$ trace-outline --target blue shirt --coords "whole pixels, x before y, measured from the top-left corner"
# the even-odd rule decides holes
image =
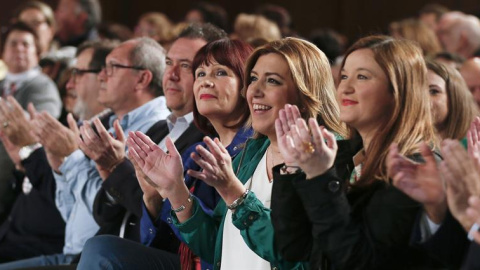
[[[101,186],[102,181],[95,166],[95,162],[84,155],[82,151],[78,149],[68,156],[59,169],[62,175],[54,173],[56,184],[56,194],[55,201],[58,209],[66,223],[65,237],[64,254],[76,254],[80,253],[86,241],[90,238],[95,235],[99,228],[93,217],[93,203],[97,193]],[[146,132],[152,125],[158,121],[166,118],[170,113],[166,106],[166,101],[164,96],[154,99],[135,109],[126,114],[120,122],[120,124],[125,132],[134,131],[139,131]],[[110,117],[110,127],[117,117],[115,114]],[[107,131],[114,133],[113,126]]]
[[[145,245],[150,246],[158,234],[163,233],[169,233],[165,231],[159,231],[161,222],[164,222],[168,224],[178,238],[183,241],[177,228],[172,224],[172,220],[170,215],[171,211],[171,205],[169,200],[165,200],[162,206],[162,208],[156,220],[152,220],[144,203],[142,203],[142,216],[140,226],[141,243]],[[197,202],[200,203],[206,212],[212,212],[220,198],[220,197],[214,188],[201,181],[191,177],[187,174],[185,174],[185,183],[189,189],[194,186],[193,195],[197,198]],[[226,149],[232,158],[236,156],[241,151],[246,140],[251,137],[253,133],[253,129],[245,129],[241,128],[237,133],[231,143]],[[201,142],[201,143],[196,144],[186,150],[182,157],[185,173],[188,169],[199,170],[199,167],[194,160],[190,158],[190,153],[195,151],[195,147],[199,144],[205,147],[205,143]],[[212,266],[202,260],[202,269],[212,269]]]

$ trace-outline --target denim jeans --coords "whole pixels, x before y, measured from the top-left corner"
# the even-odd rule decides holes
[[[91,238],[87,241],[84,247],[77,269],[83,270],[100,269],[104,270],[111,269],[120,269],[125,270],[129,269],[174,270],[180,269],[180,260],[179,255],[171,253],[161,250],[145,246],[139,243],[117,237],[118,236],[102,235]]]
[[[0,264],[0,270],[6,270],[24,268],[31,267],[44,266],[63,265],[70,264],[72,260],[77,256],[75,255],[55,254],[53,255],[48,255],[40,256],[22,260],[15,261],[7,263]]]

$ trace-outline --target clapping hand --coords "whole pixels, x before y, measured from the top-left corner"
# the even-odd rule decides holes
[[[168,137],[166,139],[166,146],[169,153],[166,153],[146,135],[138,131],[136,132],[130,132],[127,142],[129,149],[129,157],[143,173],[146,177],[145,179],[151,186],[155,187],[163,198],[168,198],[174,194],[176,189],[185,185],[183,181],[183,166],[181,157],[176,148],[172,140]]]
[[[125,156],[125,138],[123,130],[120,125],[118,119],[114,123],[114,128],[118,138],[114,138],[105,128],[99,119],[95,118],[93,122],[97,132],[96,134],[91,125],[88,121],[84,121],[84,123],[79,130],[81,137],[78,138],[77,142],[80,148],[84,153],[86,155],[96,162],[97,167],[101,173],[102,179],[106,179],[116,166],[124,160]]]
[[[410,160],[401,155],[396,144],[391,144],[389,152],[387,156],[387,169],[388,175],[393,181],[394,186],[402,191],[416,201],[423,204],[425,210],[430,219],[436,223],[440,223],[443,219],[445,215],[447,206],[444,185],[441,179],[433,153],[425,143],[421,143],[420,148],[421,154],[425,161],[424,163],[417,163]]]
[[[275,121],[275,126],[279,149],[285,161],[285,164],[289,166],[299,166],[306,174],[307,179],[323,174],[333,166],[338,147],[336,141],[335,136],[323,127],[319,127],[317,121],[313,118],[309,119],[308,124],[300,117],[300,112],[296,106],[287,104],[279,113],[279,118]]]
[[[464,228],[468,231],[473,223],[467,215],[466,217],[466,210],[468,207],[468,198],[472,196],[480,196],[480,168],[476,161],[475,162],[457,140],[445,140],[442,145],[442,152],[444,155],[444,161],[440,167],[440,171],[444,177],[447,185],[447,196],[449,208],[455,218],[461,223]]]
[[[476,117],[474,121],[472,121],[471,125],[467,133],[468,152],[471,158],[473,158],[480,167],[480,117]]]
[[[0,129],[3,134],[7,137],[11,143],[19,147],[21,147],[35,143],[36,141],[34,137],[30,132],[32,130],[31,119],[34,119],[36,112],[31,102],[28,107],[28,110],[30,114],[30,120],[27,117],[23,109],[20,105],[12,96],[8,96],[7,99],[0,99],[0,122],[1,124]]]

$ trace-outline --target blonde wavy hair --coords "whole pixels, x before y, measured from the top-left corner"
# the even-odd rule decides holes
[[[314,118],[318,119],[320,123],[325,125],[327,129],[336,133],[341,136],[346,137],[347,133],[346,127],[339,121],[339,108],[336,99],[336,92],[328,58],[316,46],[309,42],[301,39],[290,37],[268,43],[254,51],[247,61],[245,69],[245,87],[242,91],[242,95],[246,97],[246,93],[249,83],[250,74],[256,63],[261,56],[273,53],[283,56],[289,67],[293,81],[298,91],[298,100],[296,105],[299,107],[303,119]]]

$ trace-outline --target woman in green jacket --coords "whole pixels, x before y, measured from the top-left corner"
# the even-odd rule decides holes
[[[328,129],[341,136],[347,134],[338,119],[339,110],[335,98],[335,89],[329,63],[324,54],[312,44],[306,41],[294,38],[287,38],[269,43],[257,49],[248,59],[245,72],[247,88],[242,91],[250,107],[252,127],[256,133],[253,139],[247,141],[245,148],[233,162],[220,141],[216,139],[204,138],[209,150],[197,146],[198,155],[191,156],[203,168],[201,172],[187,172],[192,176],[202,180],[216,189],[222,198],[213,213],[203,210],[201,201],[191,195],[183,182],[180,158],[173,145],[169,143],[169,154],[156,155],[146,147],[135,147],[139,164],[143,164],[142,160],[149,158],[162,159],[170,170],[156,173],[143,169],[149,178],[162,189],[161,195],[172,203],[172,217],[184,239],[194,253],[203,259],[214,264],[215,269],[305,269],[303,262],[287,262],[279,255],[274,246],[273,229],[270,217],[270,201],[272,182],[272,169],[275,165],[283,163],[283,158],[278,149],[275,128],[275,121],[279,116],[279,111],[287,104],[295,104],[300,108],[302,118],[306,119],[314,117]]]

